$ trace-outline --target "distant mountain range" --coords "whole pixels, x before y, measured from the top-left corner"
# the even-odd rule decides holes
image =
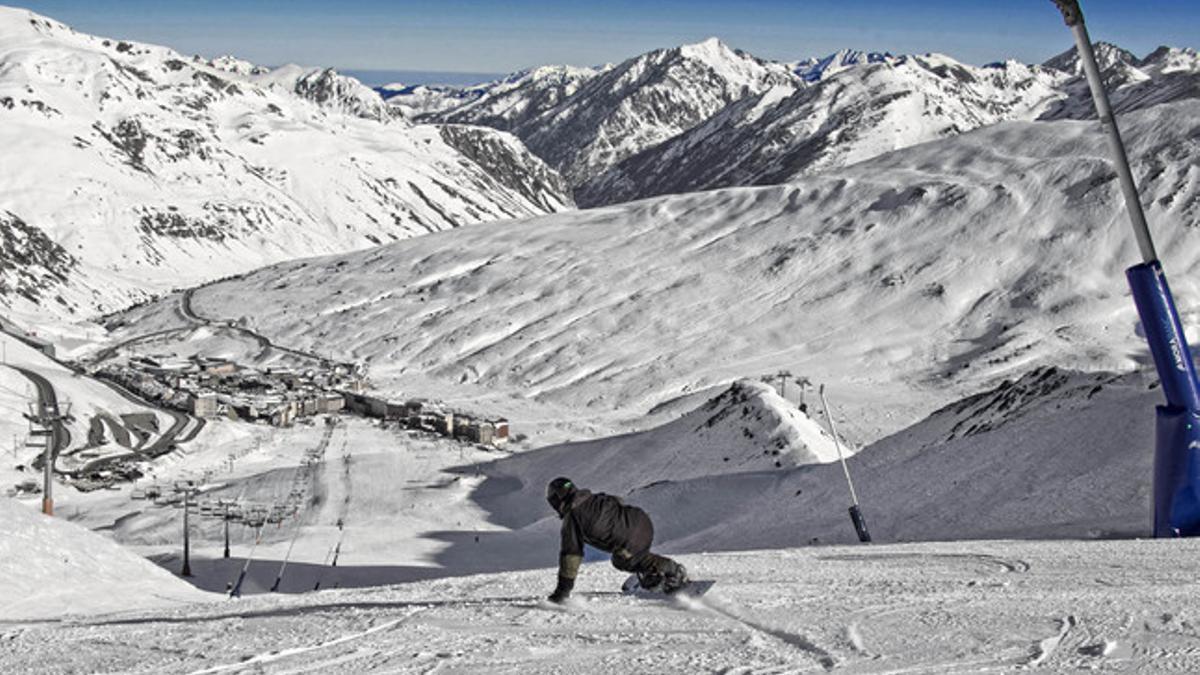
[[[519,73],[496,82],[464,88],[412,88],[382,93],[415,120],[466,122],[513,132],[569,181],[580,206],[601,206],[656,195],[742,185],[765,185],[869,159],[883,153],[1005,121],[1092,117],[1094,113],[1072,49],[1038,66],[1007,61],[976,68],[939,54],[905,55],[844,50],[828,56],[784,64],[765,61],[711,39],[698,44],[651,52],[612,66],[593,69],[549,66]],[[1113,45],[1098,43],[1097,50],[1118,111],[1128,111],[1168,101],[1200,97],[1200,60],[1194,50],[1162,47],[1142,59]]]

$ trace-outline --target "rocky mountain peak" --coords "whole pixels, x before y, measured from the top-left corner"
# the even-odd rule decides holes
[[[1103,73],[1120,66],[1136,66],[1139,60],[1133,53],[1108,42],[1099,41],[1092,44],[1099,67]],[[1076,75],[1083,75],[1082,66],[1076,47],[1072,47],[1041,64],[1045,67]]]
[[[867,52],[850,49],[842,49],[823,58],[812,58],[795,63],[792,67],[796,75],[806,82],[815,82],[837,73],[859,65],[877,63],[892,62],[897,58],[886,52]]]

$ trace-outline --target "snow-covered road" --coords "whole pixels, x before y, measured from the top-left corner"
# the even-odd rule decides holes
[[[616,591],[623,575],[602,562],[585,566],[576,595],[565,609],[541,601],[553,582],[550,570],[444,579],[390,587],[255,598],[37,624],[0,624],[0,670],[13,673],[36,672],[684,672],[773,673],[833,670],[848,672],[989,672],[1092,669],[1196,672],[1200,667],[1199,541],[973,542],[813,548],[684,556],[696,576],[718,580],[703,602],[631,598]]]

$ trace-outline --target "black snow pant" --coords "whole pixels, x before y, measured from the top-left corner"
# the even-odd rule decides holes
[[[611,560],[614,567],[619,570],[643,575],[650,574],[665,576],[674,572],[678,564],[668,558],[650,552],[653,539],[653,526],[649,517],[639,510],[636,514],[636,519],[631,525],[629,536],[625,544],[613,551]]]

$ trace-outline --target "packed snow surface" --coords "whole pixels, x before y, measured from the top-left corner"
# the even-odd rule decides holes
[[[379,589],[327,591],[80,618],[46,624],[0,624],[0,669],[11,674],[36,671],[161,673],[444,672],[554,673],[571,672],[689,672],[768,673],[837,671],[855,673],[960,673],[1078,670],[1188,672],[1200,668],[1196,609],[1198,541],[990,542],[838,547],[683,556],[682,560],[697,577],[717,581],[703,600],[642,599],[619,593],[623,575],[604,563],[584,566],[576,593],[564,608],[542,601],[554,582],[552,569],[431,581]]]

